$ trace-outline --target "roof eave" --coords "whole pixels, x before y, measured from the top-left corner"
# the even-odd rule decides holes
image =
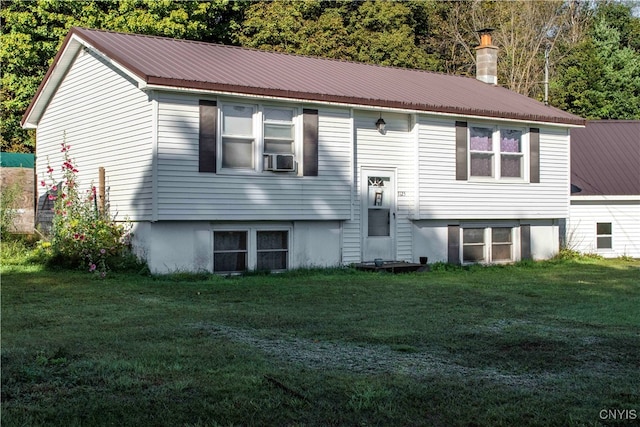
[[[58,51],[23,116],[21,120],[21,126],[26,129],[36,129],[40,120],[52,97],[70,68],[81,49],[88,48],[100,55],[130,76],[136,80],[140,87],[145,80],[145,76],[137,70],[127,66],[124,66],[111,58],[105,53],[91,44],[89,40],[84,38],[79,27],[73,27],[64,39],[60,49]]]
[[[215,92],[223,92],[258,96],[273,97],[327,103],[333,103],[349,105],[355,105],[438,113],[465,116],[516,120],[520,121],[566,125],[581,127],[585,125],[585,120],[579,117],[570,118],[551,115],[547,116],[529,115],[501,112],[489,110],[482,110],[468,109],[449,106],[422,104],[346,96],[306,92],[298,92],[274,88],[254,87],[207,82],[174,79],[162,77],[147,76],[147,82],[149,86],[163,87],[170,90],[179,88]]]
[[[55,91],[65,75],[70,65],[82,46],[74,35],[73,30],[68,33],[63,42],[35,93],[21,120],[21,124],[23,128],[30,129],[35,129],[49,101],[51,95]]]

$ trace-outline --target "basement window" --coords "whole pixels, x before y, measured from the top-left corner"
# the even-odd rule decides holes
[[[462,229],[462,257],[463,263],[479,263],[508,262],[514,260],[513,227],[471,227]]]
[[[257,231],[257,270],[286,270],[288,265],[288,231],[284,230],[277,230],[273,231]]]
[[[290,264],[290,249],[291,226],[266,227],[259,225],[252,225],[242,229],[222,229],[213,231],[214,248],[213,255],[214,273],[232,274],[245,272],[250,270],[273,271],[282,271],[288,269]]]
[[[247,231],[216,231],[214,234],[214,272],[235,273],[246,271],[248,266]]]

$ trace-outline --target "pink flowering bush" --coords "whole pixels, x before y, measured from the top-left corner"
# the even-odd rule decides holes
[[[55,169],[49,165],[47,169],[48,184],[44,179],[39,184],[48,190],[48,199],[54,202],[54,212],[51,236],[51,263],[63,267],[78,267],[103,277],[118,264],[122,258],[131,258],[130,245],[130,223],[116,222],[107,211],[99,212],[95,186],[84,192],[80,191],[77,178],[78,169],[69,154],[69,145],[62,143],[61,151],[65,157],[62,166],[63,179],[57,183],[54,177]]]

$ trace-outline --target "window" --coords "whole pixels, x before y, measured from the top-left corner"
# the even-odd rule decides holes
[[[519,178],[523,176],[522,172],[523,162],[522,139],[522,131],[510,129],[500,129],[500,169],[502,177]]]
[[[597,249],[612,249],[612,223],[608,222],[602,222],[596,224],[596,229]]]
[[[391,201],[390,194],[392,190],[390,187],[391,183],[391,178],[387,176],[379,177],[372,176],[368,178],[368,215],[367,219],[368,229],[367,237],[387,237],[391,235],[390,218],[391,211],[390,206]]]
[[[475,127],[470,127],[470,145],[469,149],[470,155],[470,176],[490,177],[494,177],[493,156],[494,158],[493,147],[493,129]]]
[[[231,105],[224,105],[222,109],[223,118],[222,121],[222,167],[236,169],[251,169],[254,167],[253,156],[255,140],[253,126],[253,118],[255,111],[255,106]]]
[[[463,262],[481,262],[485,261],[485,229],[481,228],[465,228],[463,231]]]
[[[469,172],[471,177],[500,178],[524,178],[524,166],[523,131],[516,129],[502,129],[474,126],[470,126],[469,131]]]
[[[264,154],[294,154],[294,134],[293,109],[277,108],[268,107],[264,109]]]
[[[247,231],[216,231],[214,234],[214,272],[239,272],[246,271],[248,263],[247,240]]]
[[[257,270],[283,270],[287,269],[288,250],[288,231],[257,231]]]
[[[249,227],[243,230],[214,230],[213,234],[214,242],[214,273],[238,273],[250,270],[286,270],[289,266],[289,246],[290,228],[274,229],[263,229],[259,227]]]
[[[224,103],[221,107],[221,155],[220,166],[224,169],[235,170],[292,172],[296,170],[295,156],[296,152],[296,127],[297,113],[294,108],[277,107],[272,106]]]
[[[509,261],[513,259],[512,252],[512,229],[507,227],[495,227],[491,229],[492,241],[492,261]]]
[[[464,263],[501,262],[511,261],[515,259],[513,248],[513,227],[491,227],[479,228],[463,228],[462,233],[462,259]]]

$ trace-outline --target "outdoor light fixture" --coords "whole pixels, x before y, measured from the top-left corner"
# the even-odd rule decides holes
[[[375,126],[376,124],[376,128],[380,133],[384,134],[385,130],[386,123],[385,122],[382,118],[380,113],[380,118],[376,121]]]

